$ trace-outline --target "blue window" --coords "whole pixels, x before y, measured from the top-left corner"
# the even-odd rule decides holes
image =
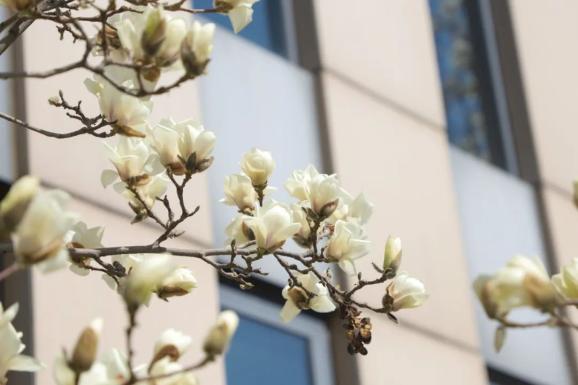
[[[310,362],[308,340],[301,336],[296,335],[271,325],[251,318],[241,314],[239,328],[232,342],[231,347],[226,357],[227,385],[251,385],[264,384],[287,385],[313,385]],[[250,348],[250,352],[246,349]]]
[[[288,52],[286,36],[285,21],[283,13],[283,4],[286,1],[276,0],[260,0],[252,6],[254,10],[252,23],[240,32],[239,36],[243,37],[268,50],[283,56],[287,56]],[[226,15],[216,14],[208,14],[202,16],[226,29],[232,31],[230,21]],[[199,8],[212,8],[213,0],[194,0],[194,7]]]
[[[491,40],[496,38],[493,34],[487,35],[492,24],[487,22],[488,15],[482,13],[480,3],[476,1],[444,0],[429,0],[434,29],[434,35],[440,78],[443,92],[449,140],[455,146],[506,169],[514,171],[516,166],[509,141],[509,124],[505,102],[500,105],[496,100],[502,86],[497,77],[499,70],[492,66],[491,58],[497,58],[497,53],[492,48]]]
[[[241,321],[225,358],[227,385],[333,385],[333,368],[331,358],[330,335],[325,322],[304,312],[289,324],[281,322],[279,314],[281,305],[225,285],[221,285],[220,292],[222,308],[235,310],[239,315]]]

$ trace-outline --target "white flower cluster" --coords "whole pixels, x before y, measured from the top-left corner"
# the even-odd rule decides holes
[[[24,371],[31,372],[36,371],[42,368],[42,364],[35,359],[29,356],[21,354],[25,347],[21,341],[22,333],[16,331],[12,323],[18,311],[18,305],[15,304],[5,310],[0,302],[0,384],[5,385],[7,380],[6,376],[8,371]]]
[[[205,130],[203,126],[191,120],[177,122],[169,117],[154,125],[145,120],[144,125],[143,138],[136,137],[118,136],[116,143],[105,143],[106,151],[114,169],[104,170],[101,176],[101,183],[106,187],[112,184],[115,190],[123,195],[136,215],[135,222],[144,219],[155,203],[166,191],[168,183],[167,171],[173,175],[189,177],[193,174],[204,171],[212,165],[213,158],[211,154],[215,145],[216,136],[211,132]]]
[[[125,356],[114,348],[97,359],[100,335],[102,330],[102,320],[96,319],[80,335],[72,352],[69,356],[64,351],[56,360],[54,366],[54,378],[57,385],[122,385],[131,380],[131,373]],[[168,329],[163,332],[154,345],[151,359],[149,364],[135,366],[135,373],[138,385],[195,385],[199,383],[196,377],[181,364],[179,360],[192,344],[192,338],[181,332],[174,329]],[[203,348],[207,357],[212,359],[226,351],[239,323],[238,315],[231,311],[224,311],[219,316],[216,322],[206,335]],[[11,360],[18,364],[9,365],[8,370],[34,370],[38,368],[38,364],[28,357],[18,355],[16,359]],[[75,382],[78,375],[80,382]]]
[[[36,265],[44,271],[50,271],[67,265],[68,261],[67,242],[67,234],[76,221],[76,216],[66,209],[70,199],[67,194],[59,190],[49,190],[41,188],[38,179],[30,176],[24,176],[14,183],[7,195],[0,203],[0,239],[11,240],[17,264],[21,266],[29,266]]]
[[[562,305],[566,302],[573,302],[578,300],[578,258],[574,258],[572,262],[562,268],[561,272],[550,277],[543,265],[537,258],[532,259],[522,256],[515,256],[501,269],[492,276],[484,275],[477,278],[474,284],[474,288],[488,316],[493,319],[504,319],[512,309],[523,307],[528,307],[546,312],[558,305]]]
[[[267,196],[272,189],[267,183],[276,165],[269,152],[254,148],[243,156],[241,163],[241,173],[225,177],[223,203],[236,207],[239,213],[226,228],[227,243],[234,241],[238,244],[255,243],[261,256],[274,252],[280,248],[291,238],[300,246],[320,253],[323,262],[336,263],[347,274],[352,275],[356,273],[355,261],[369,253],[371,244],[366,238],[364,227],[372,213],[372,204],[368,202],[363,194],[354,197],[342,188],[336,176],[319,173],[312,165],[302,170],[294,171],[285,184],[285,188],[298,201],[290,206],[277,202]],[[302,310],[310,309],[317,312],[332,312],[336,307],[327,288],[316,274],[310,272],[306,274],[295,273],[294,282],[285,287],[282,294],[286,301],[281,313],[282,320],[290,321]],[[384,269],[392,269],[391,278],[395,277],[388,287],[383,304],[391,311],[420,306],[427,297],[422,282],[403,273],[395,276],[401,258],[401,243],[399,239],[390,238],[387,243]]]

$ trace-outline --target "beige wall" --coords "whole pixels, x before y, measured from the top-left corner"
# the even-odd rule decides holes
[[[541,1],[510,0],[511,9],[518,52],[527,104],[540,174],[539,192],[544,203],[545,221],[551,238],[555,268],[568,263],[578,255],[578,212],[572,203],[572,182],[578,179],[578,131],[574,125],[578,95],[578,49],[576,49],[575,38],[578,34],[578,3],[571,0]],[[574,363],[578,362],[577,348],[578,338],[572,332]]]
[[[402,237],[404,245],[403,269],[423,279],[431,297],[421,309],[398,313],[401,325],[397,326],[373,316],[376,336],[370,356],[358,359],[363,384],[402,383],[487,383],[484,362],[479,352],[466,263],[464,256],[450,166],[441,93],[427,1],[366,1],[363,5],[338,7],[330,5],[328,0],[315,1],[321,53],[323,91],[334,170],[352,193],[364,192],[368,199],[376,203],[375,212],[369,226],[369,237],[374,243],[373,261],[379,262],[386,238],[390,234]],[[369,290],[362,299],[376,303],[384,293],[377,290]],[[395,362],[395,369],[388,370],[387,362]],[[416,362],[428,362],[425,366],[416,367]],[[370,265],[362,271],[371,274]]]

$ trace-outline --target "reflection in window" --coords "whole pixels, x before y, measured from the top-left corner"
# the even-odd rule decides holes
[[[283,15],[283,1],[279,0],[261,0],[254,4],[253,22],[240,32],[238,35],[245,38],[266,49],[282,56],[288,56]],[[230,22],[226,15],[216,14],[205,14],[203,17],[228,30],[233,31]],[[197,8],[213,8],[213,0],[194,0],[193,4]]]
[[[500,129],[496,114],[496,110],[484,43],[483,31],[477,1],[447,0],[429,0],[432,17],[439,70],[444,97],[449,140],[455,145],[497,165],[504,167],[504,153]]]
[[[226,356],[227,385],[251,385],[264,384],[287,385],[313,385],[312,380],[309,351],[309,344],[307,339],[269,324],[258,321],[240,314],[240,324]]]

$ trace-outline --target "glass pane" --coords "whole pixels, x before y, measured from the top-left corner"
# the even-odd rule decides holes
[[[437,57],[440,77],[443,90],[449,139],[451,143],[463,149],[495,164],[504,167],[504,159],[501,135],[497,120],[489,70],[486,58],[483,32],[476,1],[446,0],[429,0],[433,23]]]
[[[313,385],[310,363],[309,344],[307,339],[268,324],[240,315],[240,324],[226,356],[226,365],[227,385],[264,385],[268,384],[281,385]]]
[[[240,32],[238,35],[245,38],[266,49],[285,57],[287,54],[283,21],[282,4],[282,0],[261,0],[253,5],[254,12],[253,17],[253,22]],[[208,14],[202,16],[205,18],[228,30],[233,31],[230,22],[226,15],[216,14]],[[212,0],[194,0],[194,6],[198,8],[212,8]]]

